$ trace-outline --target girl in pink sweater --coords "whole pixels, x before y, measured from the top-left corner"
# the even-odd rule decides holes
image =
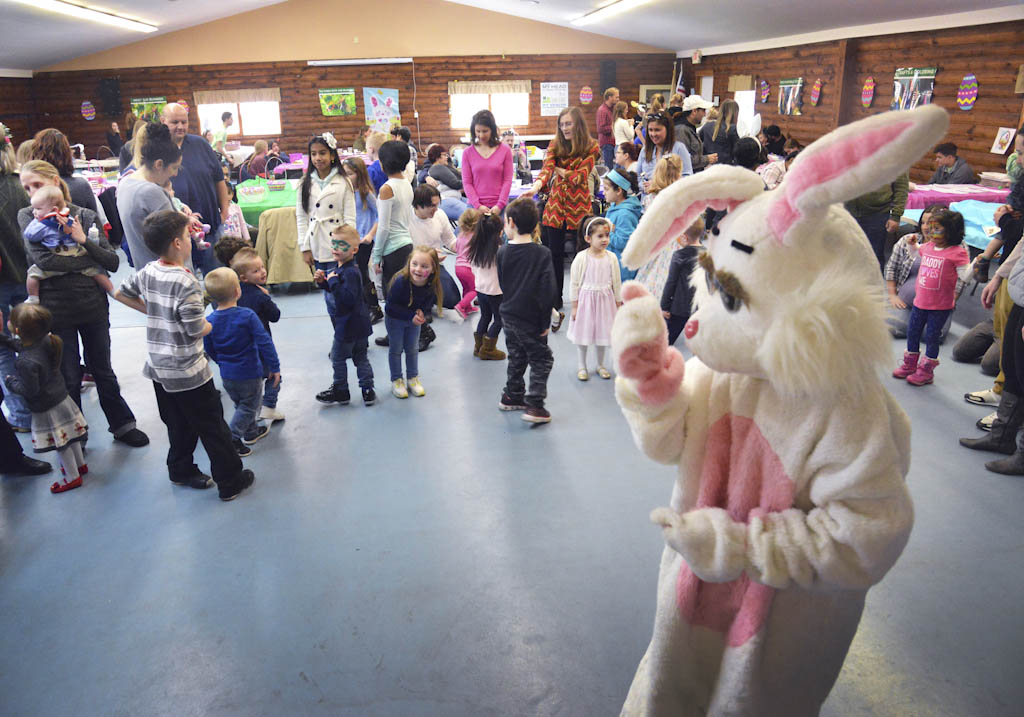
[[[479,310],[472,302],[476,298],[475,281],[473,270],[468,258],[469,243],[481,215],[479,210],[470,208],[465,210],[459,217],[459,234],[455,241],[454,246],[448,247],[456,252],[456,264],[455,273],[463,288],[462,299],[454,308],[464,320],[470,314]]]
[[[501,142],[493,114],[488,110],[481,110],[475,114],[471,122],[470,132],[473,139],[473,145],[465,150],[462,155],[463,187],[470,205],[486,214],[500,214],[507,204],[513,176],[512,154],[508,146]]]

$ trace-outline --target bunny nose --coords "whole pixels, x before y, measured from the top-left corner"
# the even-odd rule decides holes
[[[684,334],[687,339],[692,339],[696,334],[698,330],[698,321],[695,319],[688,321],[685,325],[684,330]]]

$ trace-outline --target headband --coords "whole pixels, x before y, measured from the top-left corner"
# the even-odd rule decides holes
[[[589,236],[589,231],[592,224],[599,221],[611,224],[605,217],[596,216],[589,220],[584,227],[584,235]]]
[[[628,194],[631,189],[631,183],[614,169],[613,169],[605,174],[605,178],[610,180]]]

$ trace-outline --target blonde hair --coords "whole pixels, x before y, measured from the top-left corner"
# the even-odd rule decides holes
[[[656,165],[653,175],[648,193],[654,195],[666,188],[676,181],[680,179],[682,175],[682,161],[679,156],[672,154],[668,154],[661,158]]]
[[[252,247],[246,246],[237,250],[232,257],[229,265],[239,276],[252,270],[255,266],[256,261],[260,259],[259,255]]]
[[[389,140],[389,136],[383,132],[375,131],[366,139],[366,148],[368,149],[379,150],[382,145]]]
[[[32,150],[34,143],[34,139],[28,139],[19,144],[16,154],[16,162],[19,167],[30,161]]]
[[[259,155],[268,152],[268,143],[263,139],[254,141],[254,155]]]
[[[696,220],[684,231],[682,237],[691,240],[695,240],[699,241],[705,230],[705,224],[702,216],[698,216]]]
[[[234,270],[224,267],[220,267],[208,273],[205,278],[205,287],[207,292],[214,301],[221,303],[234,300],[240,285],[239,275]]]
[[[613,112],[613,118],[626,118],[628,111],[628,107],[627,103],[620,101],[614,105]]]
[[[664,109],[665,105],[665,100],[663,94],[659,93],[652,97],[648,108],[648,112],[658,112]]]
[[[393,276],[388,286],[389,290],[399,276],[403,276],[412,287],[411,269],[410,268],[412,259],[418,254],[424,254],[431,258],[432,266],[432,272],[428,282],[434,290],[439,315],[443,313],[443,290],[440,277],[441,265],[439,257],[435,249],[425,245],[415,245],[407,260],[406,265]],[[410,290],[410,305],[412,301],[412,294]]]
[[[733,100],[727,100],[721,105],[720,118],[716,121],[714,132],[711,138],[716,139],[723,124],[725,125],[726,135],[731,128],[735,126],[739,111],[739,107],[737,102]]]
[[[357,229],[348,224],[341,224],[334,227],[330,232],[331,236],[335,236],[344,237],[352,241],[353,245],[358,246],[360,241],[360,237]]]
[[[467,208],[460,216],[458,221],[460,232],[467,233],[473,232],[482,214],[479,210],[472,208]]]
[[[64,201],[63,192],[59,187],[48,185],[42,187],[37,190],[31,199],[31,205],[35,208],[39,205],[47,204],[55,207]]]
[[[61,178],[56,168],[51,164],[44,160],[30,160],[22,165],[20,169],[20,173],[23,179],[25,174],[35,174],[59,187],[67,204],[71,204],[71,199],[69,190],[66,183]]]
[[[0,175],[12,175],[16,173],[17,169],[17,161],[14,149],[11,145],[3,140],[2,136],[0,136]]]
[[[681,106],[684,101],[684,96],[680,93],[677,92],[672,94],[669,100],[669,106]]]

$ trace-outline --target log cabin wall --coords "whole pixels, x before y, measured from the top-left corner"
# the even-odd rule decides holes
[[[10,129],[13,135],[12,141],[16,149],[18,143],[27,139],[34,133],[33,124],[35,109],[33,94],[33,78],[14,78],[0,77],[0,121]]]
[[[455,143],[467,130],[450,128],[448,81],[531,79],[530,125],[515,128],[521,134],[554,134],[555,118],[540,116],[540,82],[568,82],[570,104],[579,104],[580,88],[590,86],[595,97],[589,105],[582,105],[593,135],[596,110],[601,101],[600,62],[612,59],[616,64],[616,82],[625,101],[637,99],[640,84],[670,84],[673,54],[661,54],[577,55],[459,56],[415,58],[414,64],[312,67],[303,62],[273,62],[38,73],[32,80],[34,96],[32,131],[51,126],[61,129],[75,142],[86,144],[88,157],[93,157],[103,143],[110,119],[103,114],[97,91],[99,79],[118,77],[125,110],[131,97],[166,96],[169,101],[184,99],[194,106],[193,90],[279,87],[283,151],[305,151],[308,138],[319,131],[332,131],[344,147],[350,145],[364,121],[362,87],[398,88],[402,122],[411,128],[414,142],[422,148],[432,142]],[[356,91],[357,115],[348,117],[322,117],[317,90],[336,87],[352,87]],[[80,114],[81,101],[89,99],[97,106],[97,119],[88,123]],[[200,133],[196,113],[192,113],[190,132]],[[0,113],[7,113],[11,104],[5,99],[0,106]],[[250,143],[260,136],[246,136],[243,141]],[[419,110],[419,129],[412,112]]]
[[[792,135],[806,144],[840,125],[887,110],[893,95],[893,73],[897,67],[938,67],[933,102],[951,111],[951,125],[946,140],[957,144],[960,154],[975,171],[1004,171],[1006,156],[989,153],[999,127],[1020,127],[1024,95],[1014,93],[1018,68],[1024,64],[1024,20],[1010,23],[955,28],[947,30],[867,37],[760,51],[707,56],[698,66],[684,59],[683,72],[690,85],[699,87],[700,76],[714,75],[714,91],[723,101],[733,95],[727,91],[729,75],[753,75],[756,89],[763,78],[772,86],[768,103],[756,102],[764,125],[778,124],[787,136]],[[803,115],[780,116],[777,109],[779,79],[803,76]],[[977,75],[980,95],[971,111],[958,110],[955,99],[962,79],[968,72]],[[935,170],[930,153],[915,164],[911,171],[911,181],[925,182]],[[877,82],[873,104],[865,110],[860,103],[862,86],[869,75]],[[810,89],[819,77],[824,83],[818,106],[810,105]]]

